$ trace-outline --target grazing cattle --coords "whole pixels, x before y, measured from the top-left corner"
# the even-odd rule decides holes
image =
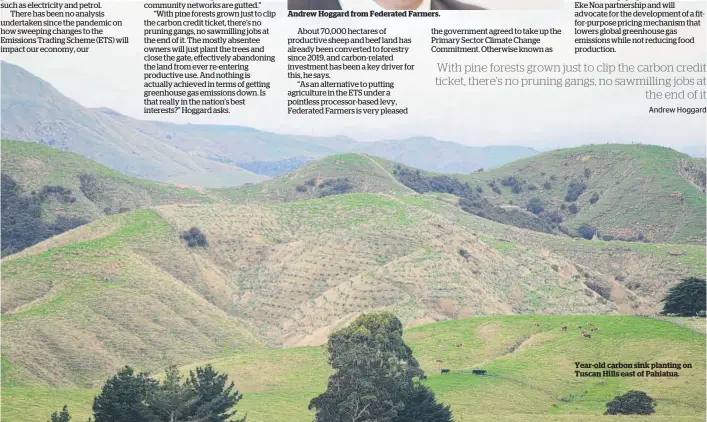
[[[450,372],[450,369],[441,369],[441,374],[446,374]]]
[[[593,324],[591,323],[587,323],[588,326],[593,326]]]
[[[565,326],[567,325],[563,326],[560,328],[564,331],[567,331],[567,326]]]
[[[589,331],[598,331],[598,327],[594,327]]]
[[[588,333],[584,332],[583,335],[584,337],[591,338],[591,335]]]
[[[437,359],[436,362],[437,363],[443,363],[443,360],[441,360]]]
[[[462,347],[463,345],[463,343],[460,343],[455,346],[457,347]]]
[[[477,375],[486,375],[487,371],[485,370],[472,370],[472,374]]]
[[[535,322],[535,326],[539,327],[542,325],[538,322]]]
[[[583,327],[581,325],[576,328],[582,329]]]
[[[585,330],[582,330],[582,334],[585,335],[589,333]]]

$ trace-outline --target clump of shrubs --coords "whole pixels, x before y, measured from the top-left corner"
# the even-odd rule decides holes
[[[492,181],[488,183],[488,186],[491,187],[492,191],[499,195],[503,194],[502,193],[501,189],[495,181]]]
[[[540,198],[536,197],[533,197],[528,203],[526,207],[526,209],[534,214],[538,215],[544,211],[544,207],[542,202]]]
[[[647,395],[645,392],[632,390],[621,396],[616,396],[613,401],[606,404],[607,408],[605,415],[616,415],[623,414],[627,415],[631,414],[644,415],[649,415],[655,413],[655,408],[656,404],[654,399]]]
[[[552,189],[552,186],[550,182],[546,182],[543,184],[543,188],[546,190],[548,190]]]
[[[520,193],[522,190],[522,182],[514,177],[510,176],[511,177],[507,177],[501,181],[501,184],[505,186],[510,186],[513,193]]]
[[[599,194],[595,192],[590,199],[590,203],[593,204],[595,204],[600,198]]]
[[[591,169],[587,168],[584,169],[584,174],[586,178],[589,178],[590,177],[592,173]]]
[[[569,184],[566,196],[565,197],[565,202],[572,202],[576,201],[579,196],[585,191],[587,187],[585,183],[579,182],[574,181]]]
[[[570,204],[568,208],[569,212],[573,214],[577,214],[579,210],[576,204],[572,203],[574,204]]]
[[[464,248],[460,248],[458,251],[459,255],[466,259],[468,259],[470,256],[469,252],[465,249]]]
[[[545,213],[543,216],[546,220],[552,223],[558,224],[563,222],[563,218],[561,214],[557,211],[552,211]]]
[[[590,280],[586,280],[584,284],[590,289],[595,292],[601,297],[607,300],[611,298],[611,288],[601,285]]]
[[[578,233],[584,238],[589,240],[593,239],[595,234],[597,233],[597,229],[596,228],[586,224],[582,224],[578,229]]]
[[[318,196],[321,197],[344,194],[349,192],[353,189],[353,185],[350,183],[348,178],[337,178],[335,179],[327,179],[318,185],[318,189],[320,189]]]
[[[40,200],[44,201],[51,196],[55,197],[60,201],[66,203],[73,203],[76,201],[76,197],[72,196],[72,191],[62,186],[44,186],[39,195]]]
[[[182,233],[181,238],[187,242],[187,246],[191,248],[198,247],[208,247],[208,242],[206,236],[196,227],[192,227],[191,229]]]

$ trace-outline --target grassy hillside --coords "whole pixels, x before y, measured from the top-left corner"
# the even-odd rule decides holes
[[[605,403],[631,389],[644,391],[657,400],[656,414],[649,419],[661,421],[699,421],[705,419],[705,352],[704,319],[701,333],[657,319],[619,316],[515,316],[511,317],[482,317],[430,324],[406,330],[405,338],[428,376],[428,382],[440,400],[450,405],[459,422],[492,420],[525,421],[591,421],[604,419]],[[324,391],[330,370],[323,347],[306,347],[290,349],[271,349],[255,352],[245,352],[210,361],[219,370],[228,373],[245,397],[237,408],[243,413],[248,412],[248,421],[265,422],[286,420],[295,422],[312,420],[312,414],[307,409],[308,400]],[[15,386],[3,390],[4,421],[15,422],[41,420],[67,402],[77,421],[89,417],[94,389],[54,390],[44,388]],[[606,363],[664,362],[689,363],[694,367],[680,370],[678,378],[634,377],[575,377],[575,362]],[[583,338],[576,326],[589,323],[601,328],[589,339]],[[488,376],[475,376],[467,373],[476,368],[488,370]],[[440,375],[440,368],[451,368],[452,374]],[[565,333],[559,329],[565,324],[570,327]],[[194,367],[197,363],[183,367],[185,371]],[[616,416],[617,420],[634,420]]]
[[[498,204],[518,206],[524,209],[532,197],[540,198],[546,211],[559,211],[564,217],[567,228],[574,232],[583,224],[591,225],[599,230],[601,234],[619,238],[636,238],[642,233],[648,241],[681,243],[686,242],[705,243],[705,223],[704,160],[695,159],[671,149],[656,146],[609,144],[559,150],[524,159],[487,172],[459,177],[463,181],[482,186],[488,199]],[[565,200],[569,185],[574,182],[585,184],[586,188],[575,201]],[[514,177],[521,187],[520,193],[512,193],[512,185],[504,186],[502,180]],[[494,180],[503,192],[497,195],[487,185]],[[574,215],[569,209],[570,204],[575,204],[579,211]]]
[[[0,146],[2,153],[2,169],[4,194],[3,201],[3,254],[12,252],[40,241],[53,234],[105,216],[133,209],[173,203],[200,203],[213,201],[203,190],[172,186],[125,176],[100,164],[76,154],[33,143],[3,140]],[[38,226],[61,225],[62,220],[65,227],[60,227],[50,230],[41,230]],[[10,186],[18,187],[11,198],[9,190]],[[15,214],[31,214],[35,212],[40,215],[34,216]],[[32,234],[33,230],[41,233]]]
[[[132,211],[106,216],[3,259],[2,307],[3,405],[12,420],[22,420],[22,405],[47,415],[65,401],[82,412],[99,383],[125,363],[155,371],[172,362],[185,365],[216,359],[219,367],[232,372],[249,398],[242,403],[255,420],[280,420],[285,413],[307,419],[306,402],[323,388],[328,370],[321,348],[267,349],[263,346],[317,346],[324,343],[329,333],[365,311],[387,309],[396,313],[409,329],[407,336],[430,374],[429,382],[440,397],[459,409],[460,420],[478,420],[499,408],[508,419],[569,420],[572,414],[597,415],[608,398],[627,385],[622,379],[596,385],[574,379],[565,359],[697,359],[698,352],[704,356],[704,337],[699,350],[692,330],[663,321],[608,315],[656,313],[667,289],[685,276],[705,276],[704,245],[586,240],[535,232],[497,223],[460,210],[457,197],[442,193],[417,194],[399,183],[389,171],[390,162],[356,153],[328,157],[275,180],[238,189],[191,190],[128,178],[75,155],[28,143],[3,142],[3,171],[15,176],[25,192],[49,184],[67,186],[78,199],[71,204],[60,203],[46,215],[74,212],[94,219],[104,206],[118,207],[139,197]],[[693,381],[671,384],[686,399],[660,391],[663,408],[681,415],[704,414]],[[590,318],[602,325],[602,333],[590,339],[555,331],[562,321],[572,324]],[[460,374],[437,376],[436,358],[458,371],[482,364],[498,371],[500,377],[478,378]],[[208,248],[188,248],[179,233],[196,225],[207,237]],[[527,316],[480,318],[430,326],[450,328],[438,337],[424,332],[427,323],[485,315],[525,314]],[[105,197],[84,194],[80,175],[93,174]],[[492,400],[510,395],[519,397],[519,405]],[[543,362],[548,372],[542,375],[529,362]],[[585,314],[574,318],[547,314]],[[471,349],[451,347],[461,341]],[[544,323],[537,331],[531,320]]]
[[[93,219],[104,216],[106,207],[112,211],[117,211],[121,208],[142,208],[157,205],[173,203],[212,202],[203,189],[174,186],[126,176],[101,164],[74,153],[62,151],[39,144],[7,140],[2,140],[0,147],[2,154],[2,172],[12,177],[25,192],[39,192],[43,186],[61,185],[71,190],[77,201],[69,205],[58,203],[52,204],[57,208],[46,209],[46,216],[50,218],[57,213],[69,213]],[[81,179],[83,175],[90,176],[91,181],[86,177],[83,191]]]
[[[345,154],[333,155],[314,162],[278,178],[255,185],[248,185],[238,188],[213,190],[217,195],[230,201],[241,203],[255,202],[264,203],[281,202],[310,199],[321,197],[322,193],[327,191],[326,187],[321,184],[326,181],[345,180],[350,186],[346,192],[398,194],[415,193],[399,183],[386,168],[382,167],[377,160],[365,154],[351,153]]]
[[[110,217],[69,232],[24,251],[16,259],[5,260],[2,288],[4,355],[14,367],[17,378],[41,385],[82,386],[126,361],[154,368],[170,359],[186,362],[236,350],[246,334],[273,344],[296,345],[322,345],[328,333],[366,310],[391,309],[409,325],[485,314],[580,313],[631,313],[655,307],[665,289],[685,274],[704,272],[704,252],[696,248],[683,256],[661,255],[659,250],[621,248],[588,241],[574,241],[550,235],[529,238],[513,228],[502,237],[481,233],[500,225],[467,214],[442,201],[417,197],[350,194],[281,204],[161,206],[154,211],[135,211]],[[197,225],[210,241],[207,248],[187,249],[177,234]],[[611,266],[645,277],[633,291],[610,275]],[[627,265],[629,257],[642,265]],[[671,282],[658,278],[668,273]],[[604,263],[594,268],[598,256]],[[51,348],[43,347],[49,338]]]
[[[165,362],[183,363],[258,346],[259,342],[244,325],[216,306],[206,287],[214,282],[205,278],[209,271],[197,272],[200,261],[190,254],[171,226],[154,212],[146,210],[112,216],[64,234],[56,238],[57,246],[45,251],[42,244],[26,250],[23,256],[3,262],[2,304],[3,358],[13,369],[9,373],[3,372],[3,383],[35,384],[66,387],[92,385],[97,380],[128,362],[147,368],[161,367]]]

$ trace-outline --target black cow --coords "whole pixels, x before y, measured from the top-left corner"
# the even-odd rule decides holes
[[[487,371],[485,370],[472,370],[472,374],[477,375],[486,375]]]
[[[446,374],[450,372],[450,369],[441,369],[441,374]]]
[[[427,380],[427,376],[425,375],[423,375],[418,378],[421,380]]]

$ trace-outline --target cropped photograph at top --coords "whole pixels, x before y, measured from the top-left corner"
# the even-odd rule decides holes
[[[432,10],[465,10],[469,11],[498,10],[560,10],[564,3],[560,0],[529,0],[525,1],[515,0],[287,0],[288,10],[354,10],[359,11],[382,10],[415,10],[419,11]]]
[[[379,9],[384,10],[484,10],[485,8],[480,6],[473,1],[461,0],[288,0],[288,10],[375,10]]]

